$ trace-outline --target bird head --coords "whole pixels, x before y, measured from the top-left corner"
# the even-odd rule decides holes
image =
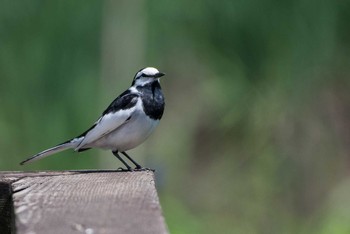
[[[141,86],[154,81],[157,80],[159,81],[159,78],[165,75],[164,73],[158,71],[156,68],[152,67],[147,67],[138,71],[135,75],[132,85]]]

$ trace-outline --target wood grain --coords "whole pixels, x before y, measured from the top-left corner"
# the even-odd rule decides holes
[[[71,233],[101,234],[108,233],[168,233],[161,210],[155,187],[153,172],[84,171],[70,171],[64,172],[18,173],[1,173],[0,181],[11,178],[12,195],[15,218],[15,224],[17,233],[39,234]]]

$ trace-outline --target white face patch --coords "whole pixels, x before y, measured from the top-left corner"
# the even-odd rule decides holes
[[[135,86],[143,86],[147,84],[147,83],[154,82],[156,79],[152,77],[142,77],[138,79],[135,81]],[[160,80],[158,79],[157,79],[158,81]]]
[[[147,67],[138,72],[135,76],[133,85],[139,86],[143,86],[148,83],[151,82],[152,82],[156,79],[155,76],[160,73],[159,72],[158,69],[157,69],[153,67]]]

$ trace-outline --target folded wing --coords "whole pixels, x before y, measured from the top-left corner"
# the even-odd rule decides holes
[[[138,95],[127,90],[112,102],[108,108],[104,111],[102,117],[95,122],[94,126],[80,136],[81,138],[83,135],[84,139],[80,143],[75,149],[77,151],[84,149],[84,147],[98,140],[119,127],[130,119],[135,110],[138,99]]]

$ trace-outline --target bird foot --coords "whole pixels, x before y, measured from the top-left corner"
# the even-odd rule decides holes
[[[131,168],[124,168],[120,167],[116,170],[123,172],[131,172],[136,171],[134,172],[150,171],[155,172],[155,169],[140,167],[135,167],[134,169],[130,167]]]
[[[155,169],[141,167],[137,167],[133,169],[135,170],[133,171],[150,171],[155,172]]]
[[[116,170],[123,172],[130,172],[135,171],[131,168],[124,168],[120,167]]]

